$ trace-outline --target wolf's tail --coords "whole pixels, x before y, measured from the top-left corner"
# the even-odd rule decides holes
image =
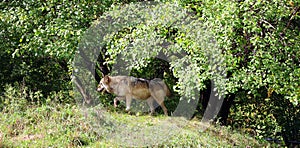
[[[167,83],[163,82],[164,86],[164,89],[166,93],[166,96],[169,97],[171,96],[171,93],[169,87],[165,84]]]

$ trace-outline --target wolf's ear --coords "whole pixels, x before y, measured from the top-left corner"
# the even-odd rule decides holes
[[[110,81],[110,79],[108,75],[104,76],[104,81],[105,83],[109,83]]]

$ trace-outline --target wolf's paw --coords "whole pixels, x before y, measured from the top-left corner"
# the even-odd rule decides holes
[[[126,109],[125,112],[129,115],[135,115],[135,113],[129,110],[127,111]]]
[[[157,115],[156,112],[149,112],[149,116],[156,116]]]

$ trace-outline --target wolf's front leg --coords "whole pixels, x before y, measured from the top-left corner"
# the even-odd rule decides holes
[[[126,111],[129,111],[130,110],[131,102],[132,100],[131,95],[126,95]]]

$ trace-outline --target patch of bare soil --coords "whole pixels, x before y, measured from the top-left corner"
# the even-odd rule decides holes
[[[22,141],[31,140],[40,139],[44,137],[44,135],[40,134],[33,134],[35,135],[30,134],[28,135],[22,135],[12,138],[12,140]]]

